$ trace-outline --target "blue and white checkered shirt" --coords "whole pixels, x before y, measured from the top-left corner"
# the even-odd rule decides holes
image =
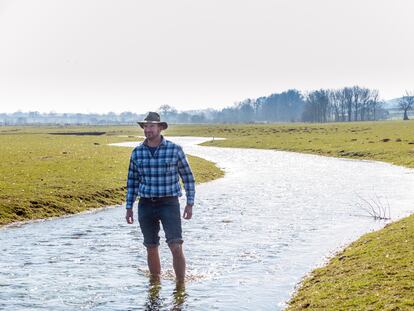
[[[179,175],[183,182],[187,199],[187,204],[194,204],[195,190],[195,182],[193,174],[181,146],[167,140],[162,137],[161,143],[152,155],[145,141],[135,148],[132,152],[130,160],[127,183],[127,187],[126,208],[132,208],[137,196],[147,198],[155,197],[178,196],[182,195]]]

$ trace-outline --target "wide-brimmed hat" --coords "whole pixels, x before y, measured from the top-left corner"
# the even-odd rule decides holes
[[[144,124],[161,124],[164,128],[164,130],[168,128],[168,124],[165,122],[160,121],[160,116],[158,113],[154,112],[149,112],[147,116],[145,117],[144,121],[140,121],[136,122],[141,126],[139,127],[144,128]]]

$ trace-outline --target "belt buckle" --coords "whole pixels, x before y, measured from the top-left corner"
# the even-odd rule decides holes
[[[157,200],[157,198],[155,197],[150,197],[150,201],[152,202],[156,202]]]

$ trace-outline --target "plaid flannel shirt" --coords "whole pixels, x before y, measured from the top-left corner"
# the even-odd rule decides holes
[[[179,180],[179,175],[183,182],[187,199],[187,204],[194,204],[195,190],[195,182],[193,174],[181,146],[180,146],[162,138],[161,143],[152,155],[145,141],[135,148],[132,152],[130,160],[127,183],[127,187],[126,208],[132,208],[137,196],[146,198],[172,196],[182,196],[181,186]]]

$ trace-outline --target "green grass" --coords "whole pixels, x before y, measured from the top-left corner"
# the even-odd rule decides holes
[[[131,148],[108,146],[109,143],[140,140],[135,136],[143,134],[137,127],[129,129],[126,134],[124,129],[108,127],[53,127],[49,128],[27,127],[20,128],[2,127],[0,131],[0,142],[1,146],[0,157],[0,225],[26,220],[52,217],[76,213],[93,208],[122,203],[125,198],[125,186]],[[208,181],[223,176],[223,172],[219,169],[213,163],[197,157],[189,156],[189,160],[198,183]],[[96,136],[87,135],[83,136],[50,135],[49,132],[82,132],[85,131],[105,131],[106,135]]]

